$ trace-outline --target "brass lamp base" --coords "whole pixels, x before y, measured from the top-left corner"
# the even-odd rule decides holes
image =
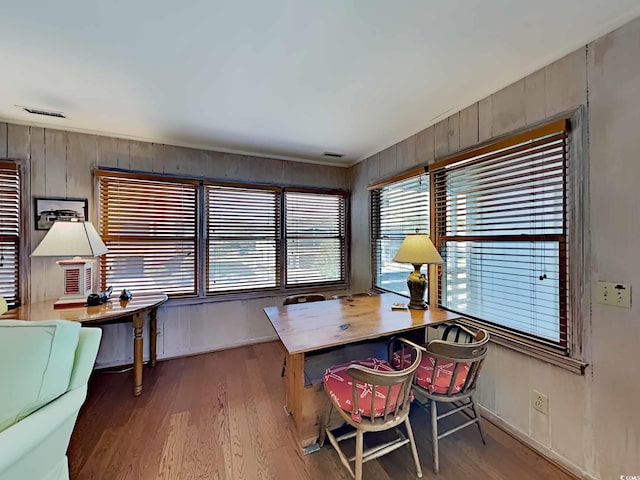
[[[413,303],[413,300],[410,300],[410,302],[408,306],[409,309],[422,310],[426,310],[428,309],[428,305],[423,301],[420,303]]]
[[[420,272],[421,264],[413,264],[414,268],[414,271],[410,273],[407,279],[407,284],[410,294],[410,301],[408,306],[410,309],[423,310],[429,309],[424,300],[424,296],[426,288],[426,276]]]

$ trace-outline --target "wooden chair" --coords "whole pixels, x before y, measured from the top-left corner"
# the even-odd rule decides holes
[[[475,333],[460,325],[454,324],[445,328],[442,340],[433,340],[425,347],[419,347],[423,353],[421,365],[418,367],[413,388],[416,401],[420,406],[431,411],[432,444],[435,474],[439,472],[439,462],[438,441],[443,438],[461,429],[474,424],[478,427],[483,444],[487,444],[473,398],[479,373],[487,352],[489,337],[488,331],[482,329]],[[438,432],[438,421],[458,412],[465,414],[468,420],[446,431]],[[437,406],[438,402],[452,404],[451,408],[439,415]],[[400,361],[403,357],[396,354],[392,360],[392,364],[399,366],[406,364],[407,360]]]
[[[460,324],[453,322],[455,323],[448,323],[444,329],[440,340],[446,341],[450,341],[456,343],[471,343],[476,340],[476,336],[480,334],[479,332],[474,333],[474,332]]]
[[[356,293],[340,294],[334,295],[333,294],[332,299],[338,299],[351,300],[355,297],[358,297],[373,296],[373,294],[369,292],[354,292]]]
[[[293,295],[286,297],[283,301],[283,305],[289,305],[301,303],[307,303],[312,302],[323,301],[327,298],[322,294],[302,294],[300,295]]]
[[[422,356],[420,349],[404,343],[403,339],[396,340],[406,346],[406,356],[411,360],[409,365],[401,370],[396,370],[386,361],[374,358],[364,359],[330,367],[324,374],[324,388],[328,397],[327,408],[321,422],[319,444],[322,448],[326,436],[337,452],[343,464],[356,480],[362,480],[362,466],[365,461],[372,460],[403,446],[409,444],[412,452],[418,477],[423,477],[409,417],[412,383]],[[393,428],[400,434],[395,440],[363,450],[363,433],[387,430]],[[327,425],[335,408],[343,420],[355,429],[336,438]],[[340,447],[339,442],[354,437],[356,440],[354,457],[348,458]],[[407,432],[407,437],[396,427],[403,422]],[[355,462],[355,473],[350,463]]]
[[[299,295],[293,295],[285,297],[283,301],[283,305],[291,305],[295,304],[322,301],[326,300],[326,297],[322,294],[301,294]],[[286,372],[286,354],[285,356],[281,373],[281,377],[284,377]]]

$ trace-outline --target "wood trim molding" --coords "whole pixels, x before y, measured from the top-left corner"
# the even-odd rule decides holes
[[[490,341],[498,345],[562,368],[576,374],[584,375],[585,371],[589,364],[581,360],[564,355],[518,339],[489,328],[485,325],[481,323],[477,323],[462,317],[455,322],[474,328],[483,328],[489,330],[491,335]]]
[[[517,145],[532,139],[554,134],[567,128],[567,118],[560,119],[516,134],[507,135],[507,138],[492,141],[486,144],[458,153],[445,157],[434,162],[428,166],[429,171],[433,171],[439,169],[456,162],[487,153]]]
[[[405,172],[375,183],[368,186],[368,190],[373,190],[378,189],[393,183],[418,175],[425,174],[425,166],[419,168],[415,168],[409,171]]]

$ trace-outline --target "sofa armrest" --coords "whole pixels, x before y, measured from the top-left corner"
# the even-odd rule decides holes
[[[0,433],[0,480],[30,479],[43,478],[64,458],[79,410],[86,396],[86,386],[66,393]]]
[[[74,367],[70,377],[69,390],[73,390],[81,386],[86,385],[93,368],[97,354],[102,334],[102,330],[99,328],[82,327],[80,330],[78,345],[76,349],[75,356]]]

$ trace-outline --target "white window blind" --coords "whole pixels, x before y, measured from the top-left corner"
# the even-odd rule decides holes
[[[429,221],[430,215],[429,180],[428,175],[423,173],[406,178],[375,189],[371,191],[372,259],[374,286],[379,288],[408,296],[407,278],[411,270],[404,264],[397,263],[392,260],[406,235],[412,233],[430,233]]]
[[[19,288],[19,265],[20,251],[19,235],[21,226],[20,207],[20,171],[16,163],[0,161],[0,296],[4,297],[10,307],[18,305],[20,301]]]
[[[109,251],[101,260],[101,268],[103,287],[112,286],[117,290],[127,288],[139,293],[161,291],[171,296],[196,295],[197,197],[198,182],[183,180],[166,180],[151,175],[97,171],[100,191],[100,233]]]
[[[206,185],[207,251],[207,293],[215,293],[242,290],[252,290],[278,287],[280,281],[278,265],[278,258],[280,246],[279,229],[280,188],[241,187],[216,185]]]
[[[291,286],[322,283],[344,282],[346,278],[346,194],[342,193],[337,194],[286,190],[285,195],[285,211],[286,225],[285,229],[286,249],[286,286]]]
[[[434,185],[435,224],[437,245],[444,260],[439,285],[439,302],[442,306],[516,334],[563,349],[567,347],[568,262],[567,253],[567,151],[565,122],[561,121],[520,135],[499,144],[468,153],[462,158],[448,160],[430,169]]]

